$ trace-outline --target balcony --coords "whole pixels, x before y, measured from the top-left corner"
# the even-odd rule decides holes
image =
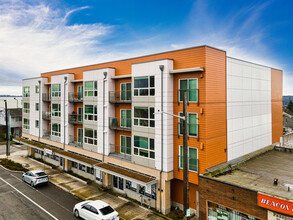
[[[131,119],[127,118],[111,118],[110,116],[109,121],[109,125],[110,129],[117,130],[127,131],[131,131]]]
[[[82,124],[83,122],[83,117],[82,115],[74,114],[69,114],[68,117],[69,123],[76,124]]]
[[[51,138],[51,131],[49,130],[50,131],[44,130],[43,131],[43,136],[41,136],[45,139],[46,139],[50,140]]]
[[[74,102],[78,103],[79,102],[83,102],[83,94],[81,93],[69,93],[68,96],[69,98],[69,102]]]
[[[51,94],[49,93],[43,93],[42,96],[42,100],[45,102],[51,102]]]
[[[109,102],[112,103],[131,103],[131,90],[127,90],[125,91],[110,91],[109,94]]]
[[[184,90],[182,89],[177,91],[177,102],[179,106],[180,102],[183,102],[183,93],[186,92],[187,92],[187,103],[189,106],[189,103],[197,103],[197,107],[199,104],[199,90],[197,89],[186,89]]]
[[[131,161],[131,145],[130,147],[126,147],[126,149],[123,149],[128,153],[124,153],[120,151],[122,150],[121,146],[112,144],[110,144],[110,150],[111,148],[110,156],[116,157],[117,158],[126,160]]]
[[[82,137],[80,141],[79,138],[76,136],[69,135],[69,145],[82,148],[83,144],[83,142]]]
[[[199,128],[198,124],[194,124],[188,123],[187,126],[188,127],[187,130],[188,137],[192,137],[197,138],[198,142],[199,140]],[[180,135],[183,135],[183,121],[181,124],[179,121],[178,125],[178,129],[177,133],[178,139]]]
[[[51,120],[51,112],[42,112],[42,116],[43,120]]]

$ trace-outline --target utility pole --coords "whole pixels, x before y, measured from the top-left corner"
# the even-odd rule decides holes
[[[189,193],[188,166],[188,124],[187,105],[187,93],[188,92],[184,91],[183,96],[183,117],[185,117],[185,120],[183,120],[183,191],[184,213],[186,216],[187,209],[189,209]]]
[[[6,124],[6,137],[7,141],[6,146],[6,156],[8,157],[10,155],[9,148],[10,142],[9,131],[8,126],[9,128],[8,123],[8,113],[7,106],[7,102],[8,101],[4,100],[5,104],[5,108]]]

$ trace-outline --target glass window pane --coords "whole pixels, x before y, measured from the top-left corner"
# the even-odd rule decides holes
[[[153,119],[154,119],[154,108],[150,108],[150,118]]]
[[[187,80],[180,80],[180,93],[179,91],[180,94],[179,95],[180,101],[183,101],[183,92],[186,91],[187,91]]]
[[[180,150],[179,161],[179,167],[182,168],[183,168],[183,146],[180,146]]]
[[[155,150],[155,148],[154,139],[150,139],[150,150]]]
[[[189,101],[197,101],[197,79],[189,79],[189,91],[188,95]]]
[[[90,82],[85,82],[85,90],[93,90],[94,87],[93,82],[94,81],[88,81]]]
[[[93,106],[91,105],[85,105],[85,113],[88,114],[93,114]]]
[[[141,118],[148,118],[148,107],[134,107],[134,117]]]
[[[189,148],[189,170],[197,171],[197,149],[195,148]]]
[[[150,158],[155,159],[155,152],[150,152]]]
[[[148,86],[148,78],[147,76],[145,77],[135,77],[134,80],[134,88],[147,88]]]
[[[155,87],[155,85],[154,76],[150,76],[150,87]]]
[[[148,138],[144,137],[136,136],[134,136],[134,146],[142,148],[148,149]]]
[[[191,135],[196,136],[197,134],[197,115],[195,114],[189,114],[189,126],[188,131],[190,136]]]

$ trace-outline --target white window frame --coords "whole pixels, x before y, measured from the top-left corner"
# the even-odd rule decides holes
[[[91,121],[97,121],[97,105],[84,105],[84,116],[84,120]],[[87,113],[85,112],[86,110],[86,106],[92,106],[93,109],[93,113]],[[91,116],[93,119],[91,120],[92,119],[87,119]],[[95,111],[96,109],[96,113]]]
[[[132,121],[131,123],[132,118],[131,117],[129,118],[125,118],[127,119],[125,120],[130,120],[130,126],[126,126],[122,126],[122,111],[130,111],[131,115],[132,114],[132,110],[130,109],[120,109],[120,127],[123,128],[131,128]],[[127,121],[126,121],[126,125],[127,125]]]
[[[97,130],[90,128],[84,128],[83,135],[84,139],[84,143],[86,144],[93,145],[97,145]],[[84,131],[87,129],[93,130],[93,137],[90,137],[86,136],[86,132]],[[92,140],[93,143],[89,143],[89,140]]]
[[[51,96],[54,97],[61,97],[61,84],[52,84],[51,89]],[[53,91],[53,87],[57,85],[59,87],[57,91]]]
[[[26,129],[30,129],[30,120],[26,118],[23,118],[23,128]],[[25,123],[26,122],[28,123]]]
[[[193,113],[189,112],[187,113],[188,115],[188,121],[187,125],[188,123],[187,129],[187,133],[189,137],[198,137],[198,113]],[[191,114],[195,114],[196,116],[197,122],[196,126],[197,124],[197,135],[190,135],[189,132],[189,115]],[[180,125],[180,120],[182,120],[184,124],[184,121],[182,119],[178,118],[178,133],[181,137],[182,136],[184,135],[180,133],[180,129],[181,123]],[[180,114],[183,114],[183,112],[178,112],[179,116],[183,116]]]
[[[188,147],[188,171],[197,173],[198,171],[198,160],[199,162],[198,157],[198,148],[192,147]],[[189,168],[189,149],[196,149],[197,153],[197,171],[191,170]],[[181,160],[180,162],[181,157],[180,150],[181,146],[183,149],[183,146],[181,145],[179,145],[179,157],[178,166],[181,170],[182,169],[184,168],[180,166]],[[181,156],[183,157],[183,155]],[[183,160],[183,158],[181,159]]]
[[[180,85],[180,81],[183,80],[189,80],[187,81],[191,80],[196,79],[197,81],[196,80],[197,84],[197,100],[195,101],[189,101],[189,97],[188,93],[189,89],[189,83],[187,83],[187,88],[188,86],[187,91],[187,102],[190,103],[197,103],[198,101],[199,96],[198,98],[198,78],[181,78],[183,79],[179,79],[178,84],[179,91],[178,96],[179,96],[178,98],[179,102],[183,102],[183,100],[180,100],[180,92],[181,90]]]
[[[144,76],[134,77],[133,80],[133,96],[155,96],[155,76],[153,75],[149,76]],[[137,78],[141,78],[144,77],[148,77],[148,86],[146,87],[141,87],[135,88],[135,79]],[[150,77],[154,77],[154,85],[152,88],[150,85]],[[147,95],[141,95],[141,91],[143,90],[147,90]],[[153,90],[153,95],[150,94],[150,91]],[[137,91],[137,95],[136,93]]]
[[[51,135],[54,136],[60,137],[61,135],[61,125],[58,123],[51,123]],[[57,124],[57,131],[53,131],[53,125],[54,125]]]
[[[156,156],[155,149],[156,149],[155,144],[155,139],[153,138],[146,137],[135,135],[133,137],[133,153],[134,155],[139,157],[146,158],[153,160],[155,160],[155,154]],[[135,146],[134,143],[135,145],[135,136],[140,137],[147,138],[148,140],[148,149],[143,148]],[[142,156],[140,154],[140,149],[143,150],[149,151],[148,152],[148,157]],[[154,148],[152,151],[150,148],[150,139],[153,139],[154,143]],[[151,158],[150,155],[151,152],[155,153],[154,154],[154,158]],[[136,148],[138,153],[136,154],[135,152]]]
[[[52,103],[51,108],[51,116],[54,117],[61,117],[61,104],[56,103]],[[58,105],[57,112],[55,109],[54,111],[53,105]]]
[[[30,103],[28,102],[24,102],[23,105],[23,112],[26,113],[30,113]]]
[[[30,87],[28,86],[24,86],[23,89],[23,97],[30,97]]]
[[[85,81],[83,86],[84,96],[85,97],[97,97],[98,95],[97,96],[98,90],[97,81],[93,80],[89,80],[91,81]],[[92,90],[88,90],[86,89],[86,85],[84,85],[88,82],[93,82],[93,88]],[[93,95],[89,96],[89,94],[88,96],[89,92],[93,92]]]
[[[131,92],[132,83],[130,82],[126,82],[124,83],[120,83],[120,100],[125,101],[129,101],[133,98],[131,96],[132,90]],[[122,90],[122,85],[125,85],[126,90],[127,89],[127,84],[130,84],[130,90],[127,90],[123,91],[124,93],[125,91],[125,99],[122,98]],[[128,92],[130,92],[130,96],[128,100],[127,98]]]
[[[129,138],[130,138],[131,141],[131,136],[124,135],[120,135],[120,154],[131,155],[132,153],[132,143],[130,143],[130,147],[131,151],[130,154],[128,154],[126,148],[127,150],[127,143],[126,139]],[[123,152],[121,151],[122,143],[122,137],[125,137],[125,144],[126,144],[125,148],[125,152]]]
[[[150,118],[151,114],[151,108],[153,108],[155,113],[155,107],[151,107],[139,106],[134,106],[133,109],[133,117],[134,119],[133,124],[136,126],[142,127],[146,127],[155,128],[155,116],[154,118]],[[135,117],[135,108],[137,107],[140,108],[138,107],[147,108],[148,110],[148,118],[141,118]],[[148,126],[141,125],[141,121],[147,121]],[[154,126],[151,126],[151,123],[152,121]],[[137,125],[136,123],[137,120]]]

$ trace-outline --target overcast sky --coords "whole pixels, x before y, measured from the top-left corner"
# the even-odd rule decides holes
[[[264,1],[234,0],[125,0],[72,0],[64,1],[52,0],[48,1],[36,0],[0,0],[0,94],[21,95],[21,80],[25,78],[36,77],[44,72],[119,59],[126,58],[205,44],[213,46],[227,51],[227,55],[281,69],[284,71],[284,95],[293,95],[293,46],[291,42],[293,38],[293,1],[279,0]]]

